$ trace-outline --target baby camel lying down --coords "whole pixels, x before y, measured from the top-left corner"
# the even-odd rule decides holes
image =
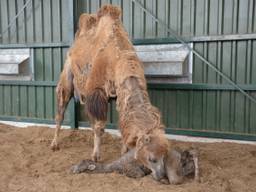
[[[147,175],[151,173],[151,170],[147,168],[140,163],[134,158],[135,150],[133,149],[126,153],[118,159],[110,163],[105,164],[103,163],[99,163],[89,160],[82,160],[79,164],[72,166],[71,171],[73,173],[80,173],[84,172],[89,173],[107,173],[116,172],[120,174],[123,174],[129,177],[136,178],[142,177]],[[184,150],[174,149],[169,151],[164,161],[165,167],[165,178],[161,179],[160,182],[166,184],[178,184],[182,183],[185,176],[194,176],[194,179],[198,181],[199,179],[198,156],[198,150],[194,149]]]

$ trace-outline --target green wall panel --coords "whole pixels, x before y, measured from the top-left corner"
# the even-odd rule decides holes
[[[210,35],[254,33],[256,32],[255,19],[255,11],[256,5],[255,0],[187,0],[139,0],[139,2],[178,33],[183,36],[195,36]],[[84,12],[93,13],[97,11],[100,6],[110,3],[120,6],[123,10],[123,19],[124,25],[132,38],[153,38],[168,37],[169,35],[162,26],[158,25],[151,17],[144,13],[138,6],[138,5],[129,0],[101,1],[103,0],[75,0],[75,20],[78,21],[79,15]]]
[[[212,42],[194,43],[194,49],[210,61],[214,65],[217,67],[225,74],[237,83],[240,84],[256,84],[255,78],[255,74],[253,74],[253,69],[256,69],[255,54],[256,56],[256,40],[242,40],[238,41],[218,42]],[[200,60],[196,56],[193,59],[193,82],[196,83],[222,84],[227,84],[227,82],[215,72],[207,66]]]
[[[69,8],[74,9],[70,6],[71,0],[32,0],[14,23],[7,32],[3,34],[3,37],[0,42],[4,44],[8,44],[13,43],[13,44],[22,43],[39,43],[62,42],[68,42],[72,41],[73,33],[73,15]],[[1,0],[0,5],[1,31],[5,30],[10,22],[21,9],[27,1],[19,0]]]
[[[27,118],[25,117],[31,118],[51,120],[54,120],[56,111],[56,101],[55,86],[26,85],[0,85],[0,117],[10,117],[12,116],[18,119],[21,118]],[[70,106],[68,106],[65,116],[65,121],[69,121],[70,116],[69,114]]]
[[[159,88],[150,88],[149,93],[152,104],[159,108],[162,114],[163,121],[166,127],[184,130],[196,130],[212,132],[218,132],[242,134],[256,134],[255,119],[255,113],[251,113],[256,111],[256,105],[249,102],[246,98],[236,91],[218,91],[182,90],[160,89]],[[108,116],[108,122],[115,125],[118,121],[118,115],[115,108],[115,103],[113,99],[109,104],[110,108]],[[84,108],[80,112],[80,116],[79,120],[83,122],[88,120],[85,114]]]

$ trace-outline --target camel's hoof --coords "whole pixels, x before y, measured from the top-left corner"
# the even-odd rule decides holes
[[[51,144],[51,149],[52,151],[56,151],[60,149],[58,144],[54,143]]]
[[[169,180],[166,178],[164,178],[160,180],[160,183],[168,185],[169,184]]]
[[[94,171],[96,169],[96,165],[92,164],[88,165],[88,170],[90,171]]]
[[[74,174],[78,174],[82,172],[81,171],[79,167],[79,165],[75,165],[71,167],[70,172]]]
[[[199,177],[195,177],[194,180],[199,183],[201,183],[201,179]]]
[[[74,174],[78,174],[84,172],[93,172],[96,168],[96,164],[90,160],[83,160],[79,163],[80,164],[74,165],[70,168],[70,172]]]
[[[98,154],[93,154],[91,158],[92,161],[97,162],[100,160],[100,155]]]

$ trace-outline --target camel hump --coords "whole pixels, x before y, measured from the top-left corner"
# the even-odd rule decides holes
[[[96,15],[94,14],[90,14],[84,13],[80,15],[79,20],[79,29],[85,28],[88,29],[92,28],[92,26],[96,24]]]
[[[98,18],[102,18],[100,17],[105,16],[107,15],[110,16],[114,19],[119,19],[121,15],[121,9],[117,6],[109,5],[105,5],[101,7],[97,13]]]
[[[89,94],[87,95],[86,102],[86,109],[89,116],[93,118],[98,120],[105,121],[107,120],[108,102],[108,99],[105,93],[102,89],[98,88],[96,88]]]

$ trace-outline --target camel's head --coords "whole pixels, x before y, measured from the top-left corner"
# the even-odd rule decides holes
[[[165,169],[164,160],[167,154],[168,150],[168,143],[165,137],[161,135],[146,134],[137,139],[136,147],[135,158],[152,171],[152,175],[155,179],[159,181],[165,177]]]
[[[97,13],[98,19],[99,19],[103,16],[109,16],[114,19],[120,19],[121,14],[121,10],[120,7],[111,5],[105,5],[101,7]]]
[[[94,14],[90,14],[84,13],[80,15],[79,19],[78,30],[76,34],[77,37],[82,35],[84,34],[93,27],[96,26],[97,18],[98,17]]]

